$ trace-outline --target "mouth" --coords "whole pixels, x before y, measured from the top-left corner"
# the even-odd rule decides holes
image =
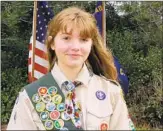
[[[75,57],[80,56],[82,55],[79,54],[67,54],[70,56],[77,56]]]
[[[72,59],[78,59],[83,55],[77,54],[68,54],[68,56]]]

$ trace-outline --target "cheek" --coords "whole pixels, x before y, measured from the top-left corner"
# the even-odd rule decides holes
[[[83,54],[88,55],[90,54],[91,49],[91,45],[87,44],[89,45],[84,46],[81,50]]]
[[[61,52],[59,53],[63,52],[62,53],[67,51],[68,50],[68,46],[64,43],[62,42],[58,42],[60,43],[56,43],[55,46],[55,51],[57,52]]]

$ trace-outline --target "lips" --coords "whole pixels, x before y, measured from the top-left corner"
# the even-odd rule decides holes
[[[76,54],[71,54],[69,55],[76,56],[80,56],[82,55]]]
[[[74,56],[82,56],[79,54],[69,54],[67,55]]]
[[[68,54],[68,56],[72,59],[78,59],[83,55],[77,54]]]

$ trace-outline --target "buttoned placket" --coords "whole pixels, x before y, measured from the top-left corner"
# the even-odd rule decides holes
[[[82,84],[84,85],[81,85],[81,88],[85,88],[84,89],[82,93],[83,96],[81,97],[85,99],[83,100],[85,103],[84,108],[82,108],[82,117],[84,118],[80,118],[83,120],[83,127],[86,131],[87,129],[87,116],[88,110],[87,112],[88,102],[87,100],[88,96],[88,90],[91,79],[93,75],[91,76],[90,77],[88,81],[88,84],[86,85]]]

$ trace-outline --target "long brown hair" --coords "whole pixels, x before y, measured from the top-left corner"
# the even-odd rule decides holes
[[[111,51],[112,50],[107,49],[104,45],[102,38],[96,25],[96,21],[94,17],[89,13],[77,7],[70,7],[66,9],[65,9],[56,15],[49,23],[47,32],[46,39],[47,52],[49,64],[49,72],[52,69],[57,58],[56,57],[55,51],[51,49],[51,44],[55,44],[54,41],[55,36],[56,36],[59,31],[67,32],[67,27],[71,25],[72,27],[71,32],[73,31],[73,27],[77,27],[79,29],[80,35],[83,38],[91,38],[93,42],[91,51],[88,57],[87,61],[91,67],[94,73],[100,76],[101,75],[102,75],[109,79],[117,80],[117,73],[116,69],[114,65],[113,57]],[[52,39],[49,40],[48,37],[52,35]]]

